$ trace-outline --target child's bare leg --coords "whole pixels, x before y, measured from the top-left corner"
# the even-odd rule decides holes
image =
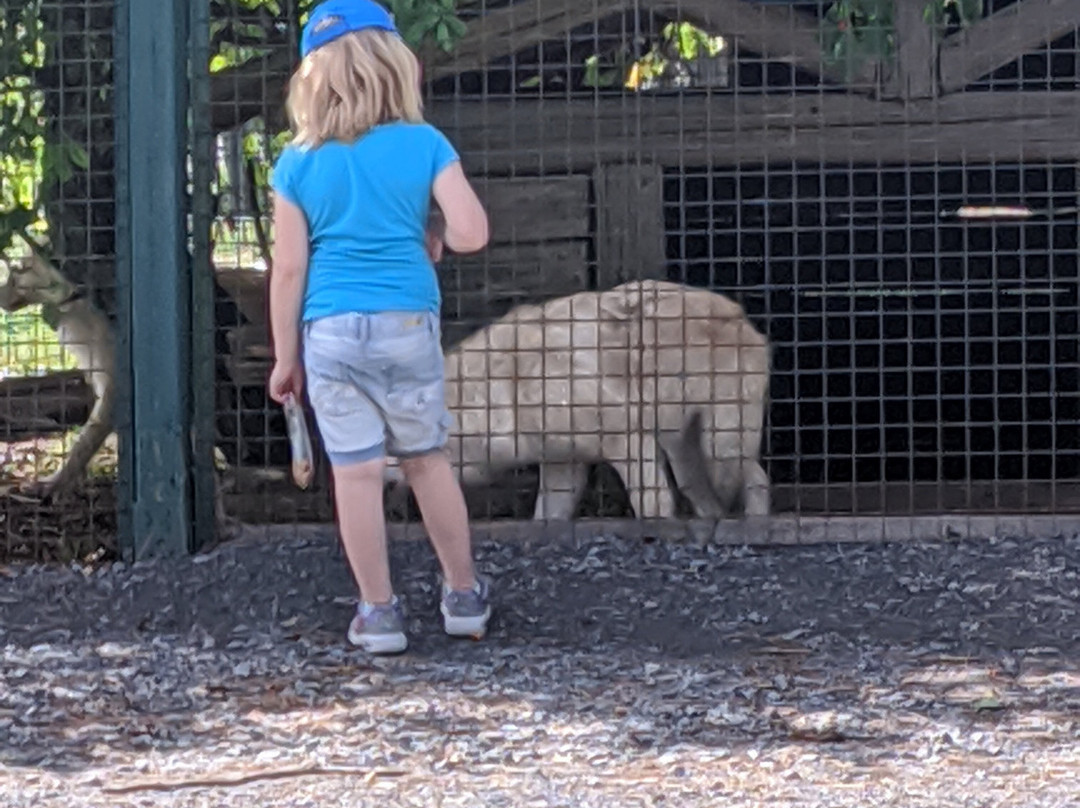
[[[336,466],[333,472],[336,504],[340,531],[348,560],[364,601],[375,604],[387,604],[393,595],[389,566],[383,500],[383,468],[386,462],[381,458],[347,465]]]
[[[453,590],[466,590],[475,586],[475,576],[467,511],[463,493],[446,455],[441,450],[401,460],[401,465],[419,506],[425,527],[442,567],[446,584]]]

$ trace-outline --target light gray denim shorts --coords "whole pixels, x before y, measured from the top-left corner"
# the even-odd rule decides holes
[[[344,313],[306,322],[303,328],[303,359],[310,400],[323,443],[332,465],[353,464],[385,456],[410,457],[441,449],[446,443],[451,420],[445,405],[444,380],[444,358],[441,346],[439,315],[431,312],[384,312],[376,313]]]

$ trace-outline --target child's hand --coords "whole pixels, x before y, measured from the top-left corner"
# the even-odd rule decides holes
[[[268,392],[272,399],[281,405],[288,395],[292,394],[295,398],[299,399],[303,388],[304,376],[302,365],[296,361],[286,361],[278,360],[275,364],[269,379]]]

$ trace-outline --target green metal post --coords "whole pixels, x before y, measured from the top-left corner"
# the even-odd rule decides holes
[[[121,541],[129,558],[138,559],[189,553],[193,544],[190,476],[191,436],[189,321],[191,290],[186,231],[187,73],[188,4],[180,0],[117,0],[117,165],[118,169],[117,244],[119,363],[126,393],[119,408]]]
[[[193,550],[201,549],[216,541],[215,499],[216,491],[214,460],[215,438],[215,354],[214,269],[211,258],[211,229],[213,217],[213,202],[211,190],[214,168],[214,138],[209,118],[211,110],[210,85],[210,2],[192,2],[190,6],[190,74],[192,158],[192,242],[190,343],[191,359],[192,452],[191,467],[193,519]]]

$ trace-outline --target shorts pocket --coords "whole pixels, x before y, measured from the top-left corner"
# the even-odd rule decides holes
[[[401,384],[411,385],[431,383],[442,376],[442,361],[437,322],[434,326],[431,317],[425,314],[407,316],[383,315],[373,325],[367,354],[374,364],[378,364],[385,370],[391,387]]]

